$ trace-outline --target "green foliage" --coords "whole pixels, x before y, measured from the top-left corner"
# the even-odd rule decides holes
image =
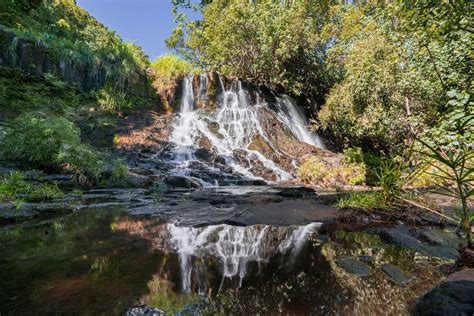
[[[435,80],[433,71],[418,66],[418,52],[411,50],[410,39],[393,25],[392,8],[379,5],[375,6],[371,2],[357,3],[333,6],[331,13],[334,17],[325,29],[323,35],[335,42],[328,51],[328,61],[333,69],[341,69],[341,80],[331,90],[318,116],[320,121],[319,128],[334,135],[339,142],[346,145],[363,146],[365,150],[390,150],[396,153],[404,148],[406,139],[412,139],[414,135],[435,119],[437,108],[432,104],[440,101],[442,94],[442,86]]]
[[[51,168],[55,166],[55,158],[63,145],[78,146],[80,143],[80,131],[72,122],[60,117],[49,117],[45,114],[41,112],[31,112],[22,115],[11,122],[9,130],[8,130],[2,147],[2,154],[5,159],[17,162],[35,168]]]
[[[45,111],[57,114],[63,114],[67,107],[76,107],[87,100],[84,95],[78,95],[76,90],[65,85],[57,76],[50,74],[45,74],[43,78],[27,75],[23,73],[18,69],[12,69],[0,67],[0,102],[2,105],[0,108],[0,121],[7,118],[16,117],[23,112],[40,108]]]
[[[193,72],[197,72],[189,62],[188,62],[175,55],[168,54],[158,57],[151,65],[151,71],[153,79],[152,86],[161,98],[167,110],[170,111],[169,103],[175,90],[178,80]]]
[[[384,196],[381,192],[374,191],[370,192],[353,192],[339,197],[337,201],[336,206],[341,209],[349,208],[374,209],[387,209],[388,207]]]
[[[185,20],[182,15],[177,15],[181,22],[168,40],[168,45],[178,50],[178,52],[208,69],[218,71],[225,75],[242,77],[259,83],[272,84],[283,84],[289,88],[295,93],[301,93],[305,88],[307,82],[312,80],[311,76],[315,76],[323,82],[326,77],[321,74],[321,48],[318,35],[318,30],[324,20],[324,13],[327,9],[325,2],[313,0],[305,1],[258,1],[254,2],[243,0],[232,1],[218,0],[202,5],[203,20],[198,22]],[[305,72],[300,71],[305,65],[309,71]]]
[[[38,8],[41,4],[43,0],[0,0],[0,20],[4,23],[13,23],[18,15],[26,14],[33,10]]]
[[[41,112],[29,112],[20,116],[9,124],[9,128],[5,136],[0,154],[5,159],[31,168],[31,167],[50,170],[51,169],[63,168],[71,171],[76,175],[76,179],[81,182],[96,180],[100,173],[102,164],[95,150],[81,143],[80,138],[80,130],[71,122],[64,118],[59,117],[49,116]]]
[[[474,191],[473,187],[474,181],[474,105],[468,93],[459,93],[452,91],[447,94],[451,99],[447,105],[454,108],[450,113],[445,116],[438,127],[428,131],[419,139],[420,146],[418,147],[418,151],[426,164],[436,171],[430,173],[433,177],[441,180],[446,191],[440,192],[458,200],[460,204],[460,211],[458,215],[467,234],[467,241],[469,247],[473,248],[471,228],[474,222],[474,215],[470,210],[468,205],[469,201],[474,195]]]
[[[474,196],[474,191],[473,187],[474,179],[474,152],[466,146],[460,145],[455,152],[450,150],[446,150],[441,147],[433,147],[425,142],[420,141],[425,147],[427,151],[423,153],[433,167],[437,168],[441,172],[432,175],[448,181],[449,186],[445,187],[447,191],[441,193],[456,199],[460,202],[461,206],[460,212],[457,214],[461,219],[461,223],[467,234],[467,242],[469,247],[473,249],[472,238],[472,233],[471,228],[474,222],[474,213],[470,211],[468,204],[469,199]],[[443,165],[445,168],[438,166]]]
[[[343,151],[344,161],[345,163],[350,164],[356,164],[363,163],[364,161],[364,156],[361,148],[357,147],[353,148],[348,148]]]
[[[26,181],[23,173],[16,171],[12,171],[9,175],[5,175],[0,181],[0,201],[5,202],[13,202],[18,205],[24,200],[31,201],[44,201],[53,199],[62,195],[62,193],[56,184],[40,183],[34,183]]]
[[[111,179],[114,182],[118,182],[123,180],[127,177],[129,169],[122,159],[116,159],[113,164],[112,168]]]
[[[167,54],[168,55],[163,55],[159,57],[151,64],[151,68],[155,71],[156,76],[160,78],[174,79],[181,78],[188,74],[190,74],[193,69],[191,64],[188,62],[175,55]]]
[[[80,183],[93,183],[98,181],[103,168],[103,162],[96,150],[89,146],[82,144],[76,146],[69,144],[63,144],[63,145],[58,152],[55,158],[56,163],[60,164],[64,169],[73,173],[76,181]]]
[[[324,187],[342,185],[361,185],[365,183],[365,178],[366,168],[363,162],[354,163],[352,162],[347,162],[345,158],[341,159],[341,161],[336,165],[333,160],[318,156],[312,156],[301,164],[298,175],[301,180],[307,184],[322,186]]]
[[[38,4],[35,10],[25,11],[21,14],[11,15],[11,19],[2,20],[9,31],[15,34],[10,46],[17,44],[19,39],[25,40],[34,46],[40,47],[47,52],[51,60],[64,65],[69,69],[78,69],[89,75],[89,81],[96,84],[96,88],[100,87],[104,80],[118,92],[133,92],[136,86],[144,86],[145,70],[149,64],[148,58],[139,47],[131,43],[126,43],[117,35],[105,27],[73,1],[67,0],[45,0]],[[12,54],[9,59],[17,66],[18,59],[16,55],[16,49],[9,49]]]
[[[403,187],[402,175],[403,173],[403,163],[393,160],[383,160],[380,165],[376,172],[377,180],[377,184],[381,187],[385,201],[388,203],[396,201],[401,195]]]

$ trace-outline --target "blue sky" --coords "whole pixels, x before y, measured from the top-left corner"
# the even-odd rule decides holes
[[[124,40],[133,42],[142,47],[152,60],[156,57],[168,51],[164,42],[171,32],[174,27],[174,17],[171,11],[172,5],[171,0],[77,0],[77,4],[85,9],[99,21],[105,25],[110,29],[115,30]]]

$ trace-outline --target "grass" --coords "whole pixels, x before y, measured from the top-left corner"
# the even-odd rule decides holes
[[[56,184],[43,183],[39,183],[27,181],[22,173],[18,171],[14,171],[9,174],[4,176],[0,181],[0,202],[12,202],[16,205],[20,205],[24,201],[47,201],[60,196],[63,194]]]
[[[369,209],[387,209],[390,207],[387,205],[383,192],[373,191],[371,192],[354,192],[341,196],[337,201],[336,206],[340,209],[352,208]]]

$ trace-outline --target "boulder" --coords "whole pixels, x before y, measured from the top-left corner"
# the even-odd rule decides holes
[[[474,315],[474,269],[457,272],[449,276],[446,280],[419,299],[414,311],[413,315],[465,315],[467,316]]]
[[[129,174],[127,177],[126,181],[129,186],[136,188],[143,188],[151,186],[153,183],[153,181],[149,178],[145,176],[136,174]]]
[[[164,180],[164,182],[168,185],[172,187],[181,188],[187,188],[191,189],[192,188],[202,188],[202,185],[196,180],[188,177],[182,176],[167,176]]]
[[[200,148],[196,150],[194,154],[199,160],[208,161],[210,161],[212,157],[212,153],[207,149],[205,148]]]

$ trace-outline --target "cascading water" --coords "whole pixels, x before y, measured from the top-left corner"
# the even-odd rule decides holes
[[[205,277],[198,274],[206,271],[193,271],[193,263],[195,258],[209,256],[216,258],[219,262],[222,276],[221,287],[225,280],[238,279],[237,287],[242,286],[242,282],[247,275],[248,265],[252,262],[263,264],[272,258],[279,255],[283,256],[289,254],[293,260],[298,254],[304,243],[310,235],[318,231],[321,223],[312,223],[306,226],[292,227],[279,227],[264,225],[241,227],[226,225],[218,225],[208,226],[204,228],[180,227],[173,224],[167,224],[170,237],[171,248],[178,253],[181,275],[182,291],[186,293],[191,292],[193,272],[198,288],[204,288],[200,283]]]
[[[319,148],[325,149],[325,146],[321,139],[316,135],[311,133],[307,128],[308,122],[303,113],[301,109],[297,107],[296,102],[294,99],[287,95],[282,95],[279,97],[277,97],[277,106],[279,109],[278,116],[283,122],[292,132],[297,139],[304,142]]]
[[[261,179],[253,173],[252,168],[257,164],[274,175],[276,180],[291,179],[292,175],[266,156],[261,152],[252,148],[252,144],[258,137],[271,147],[273,151],[278,152],[278,145],[272,143],[261,124],[260,109],[269,106],[265,103],[258,102],[251,104],[248,91],[243,88],[241,81],[234,81],[229,89],[225,89],[220,77],[217,83],[222,93],[216,98],[218,101],[214,109],[209,107],[209,79],[207,75],[199,75],[197,91],[193,88],[194,77],[187,77],[184,81],[179,115],[173,126],[170,141],[176,145],[172,152],[173,160],[176,164],[175,173],[181,175],[189,175],[189,164],[197,160],[195,153],[201,142],[207,143],[211,150],[217,155],[237,174],[249,179]],[[294,135],[296,139],[318,147],[323,147],[322,143],[317,136],[313,136],[306,127],[307,123],[302,113],[288,96],[284,96],[281,98],[277,98],[278,116],[280,120]],[[208,166],[211,170],[214,166]]]

